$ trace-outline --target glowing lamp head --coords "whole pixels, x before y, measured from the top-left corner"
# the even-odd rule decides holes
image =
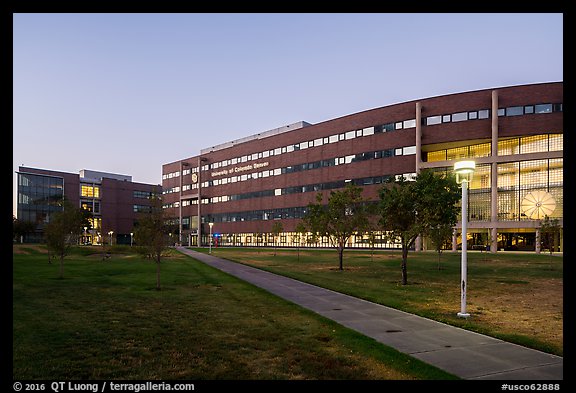
[[[470,160],[468,161],[459,161],[454,164],[454,171],[456,174],[456,181],[460,184],[464,181],[471,181],[473,174],[475,170],[475,162]]]

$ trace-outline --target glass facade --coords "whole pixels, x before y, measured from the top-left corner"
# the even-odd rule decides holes
[[[62,204],[64,197],[64,179],[60,177],[22,173],[18,173],[18,191],[17,216],[19,220],[32,222],[37,225],[37,230],[41,231],[45,223],[49,222],[50,215],[54,213],[62,210]],[[40,241],[41,234],[38,232],[33,234],[27,235],[26,241]]]
[[[510,163],[498,164],[498,219],[503,221],[518,220],[530,220],[523,210],[523,204],[528,194],[540,191],[550,194],[554,202],[554,209],[550,212],[549,217],[559,219],[563,218],[563,159],[547,159],[543,160],[522,161]]]
[[[497,164],[497,196],[497,221],[519,221],[532,219],[522,211],[522,204],[528,194],[542,191],[550,194],[554,202],[554,210],[549,214],[550,218],[563,218],[563,159],[524,160]],[[469,198],[469,221],[491,221],[491,164],[479,164],[476,168],[470,187]],[[499,156],[556,151],[563,151],[563,134],[545,134],[531,136],[510,138],[498,141]],[[485,157],[490,155],[490,143],[484,143],[428,152],[427,157],[429,162]],[[435,168],[436,171],[452,171],[451,167]]]

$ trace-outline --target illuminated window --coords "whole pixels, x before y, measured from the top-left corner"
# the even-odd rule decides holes
[[[536,136],[532,136],[520,138],[520,153],[525,154],[527,153],[544,152],[548,151],[548,135],[537,135]]]
[[[98,198],[100,197],[99,192],[100,188],[98,186],[94,186],[82,185],[81,188],[81,196],[83,197]]]

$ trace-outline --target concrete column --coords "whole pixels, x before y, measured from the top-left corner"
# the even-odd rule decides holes
[[[416,122],[416,145],[415,166],[415,170],[416,174],[420,174],[421,152],[421,103],[417,101],[416,106],[416,116],[415,114]],[[421,235],[416,238],[415,243],[415,251],[422,251],[422,237]]]
[[[422,128],[421,126],[422,122],[421,115],[421,103],[417,101],[416,106],[416,154],[415,161],[416,159],[415,166],[417,175],[420,173],[420,163],[422,162],[421,155],[422,150],[421,145]]]
[[[497,239],[498,207],[497,199],[498,197],[497,187],[498,177],[497,165],[498,149],[498,92],[495,90],[492,91],[491,126],[491,155],[494,159],[491,165],[491,224],[492,228],[491,235],[491,245],[490,249],[492,253],[496,253],[498,248]]]
[[[179,228],[178,245],[182,245],[182,198],[183,178],[183,174],[182,176],[183,168],[183,163],[184,162],[180,161],[179,174]]]
[[[536,228],[535,245],[535,252],[538,254],[542,253],[541,252],[541,233],[540,228]]]
[[[201,212],[201,192],[202,174],[201,176],[202,170],[201,172],[202,161],[201,157],[198,157],[198,173],[197,171],[198,179],[197,183],[198,185],[197,191],[198,193],[198,202],[197,206],[198,210],[198,217],[197,242],[197,246],[201,248],[201,240],[202,236],[201,231],[202,227]]]

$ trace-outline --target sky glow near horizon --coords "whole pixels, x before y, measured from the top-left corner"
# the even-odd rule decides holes
[[[84,169],[130,175],[135,182],[161,184],[161,165],[199,154],[202,149],[303,120],[316,123],[378,107],[434,96],[513,85],[563,81],[563,15],[559,13],[373,14],[195,14],[145,13],[123,14],[43,14],[13,14],[13,175],[15,211],[16,172],[20,165],[74,173]]]

